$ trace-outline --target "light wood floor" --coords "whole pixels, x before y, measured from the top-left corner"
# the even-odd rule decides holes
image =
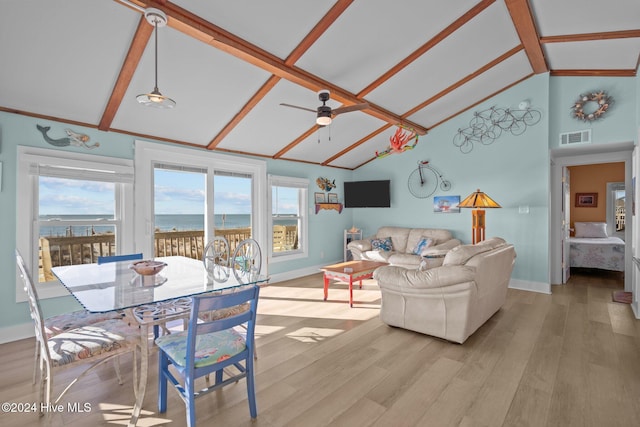
[[[244,381],[199,399],[197,406],[198,425],[239,426],[546,426],[636,426],[640,424],[640,321],[634,318],[629,305],[611,302],[612,290],[623,287],[617,274],[601,274],[594,276],[574,275],[568,285],[554,287],[552,296],[509,289],[508,303],[462,346],[382,324],[377,316],[381,296],[374,280],[365,281],[364,289],[355,292],[356,307],[349,309],[344,284],[332,285],[327,302],[322,301],[322,279],[319,274],[263,288],[259,308],[257,382],[258,419],[250,421]],[[74,388],[64,401],[90,405],[90,413],[65,412],[40,418],[35,414],[0,414],[1,426],[71,426],[126,425],[134,398],[131,382],[131,360],[122,360],[122,371],[127,373],[125,385],[118,386],[111,365],[101,367]],[[26,340],[0,345],[0,401],[31,404],[37,400],[36,387],[31,385],[33,340]],[[156,360],[153,356],[149,388],[139,426],[185,425],[185,410],[182,402],[171,389],[167,414],[156,413]],[[65,370],[63,378],[72,376]]]

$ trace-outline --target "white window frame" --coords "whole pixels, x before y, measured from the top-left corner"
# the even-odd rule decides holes
[[[135,140],[135,199],[136,221],[135,234],[136,252],[141,252],[145,254],[152,254],[154,241],[154,167],[159,164],[166,165],[185,166],[202,170],[207,175],[206,182],[206,212],[212,215],[214,211],[213,200],[213,185],[215,171],[234,172],[245,173],[253,177],[252,194],[252,213],[251,218],[252,236],[263,249],[267,240],[267,199],[266,194],[267,188],[266,161],[237,156],[225,155],[209,151]],[[206,215],[205,220],[205,241],[211,239],[214,234],[214,220]],[[262,274],[267,274],[267,262],[262,262]]]
[[[23,257],[34,279],[37,278],[38,265],[39,215],[39,177],[43,175],[74,179],[84,179],[111,182],[115,183],[115,204],[116,208],[114,225],[118,227],[116,246],[120,253],[131,253],[134,247],[133,238],[134,223],[133,182],[134,176],[133,161],[129,160],[96,155],[22,146],[17,146],[17,187],[16,204],[16,247]],[[70,295],[58,281],[38,283],[39,298],[43,299]],[[21,279],[16,277],[16,302],[22,302],[27,300]]]
[[[308,207],[309,180],[304,178],[270,175],[268,177],[268,210],[269,214],[268,229],[269,242],[268,247],[268,254],[269,262],[274,263],[287,261],[304,258],[308,257]],[[283,252],[273,252],[273,208],[272,191],[274,186],[297,188],[300,190],[299,205],[298,211],[301,218],[299,234],[299,248],[295,250]]]

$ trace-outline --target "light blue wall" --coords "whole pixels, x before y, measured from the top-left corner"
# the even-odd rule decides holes
[[[551,77],[550,82],[550,104],[555,112],[550,118],[550,148],[559,148],[559,133],[592,129],[592,144],[598,144],[637,141],[638,116],[636,112],[638,101],[637,93],[638,77]],[[603,89],[615,101],[610,109],[600,119],[590,122],[583,122],[572,117],[573,103],[578,100],[580,94],[589,94]]]
[[[269,265],[269,275],[302,269],[306,267],[336,262],[343,260],[343,230],[351,228],[352,224],[351,214],[347,208],[340,213],[334,210],[322,210],[315,214],[314,192],[324,192],[316,185],[316,179],[320,177],[327,178],[331,181],[335,180],[336,188],[330,191],[339,195],[339,201],[343,203],[343,182],[351,180],[353,172],[342,169],[322,167],[315,165],[278,160],[267,160],[267,169],[270,174],[306,178],[310,179],[308,216],[309,222],[309,258],[295,260],[284,262],[273,263]]]
[[[518,255],[513,277],[520,280],[549,283],[549,148],[557,147],[558,133],[592,127],[594,143],[636,141],[640,124],[640,82],[639,78],[586,78],[550,77],[546,74],[533,77],[437,127],[421,139],[415,150],[374,161],[353,172],[344,170],[277,160],[267,160],[267,169],[270,174],[308,178],[310,182],[309,194],[310,258],[269,265],[269,274],[275,274],[302,269],[342,258],[342,231],[354,225],[363,228],[365,235],[373,234],[380,225],[426,226],[450,229],[458,239],[469,242],[471,238],[471,214],[468,209],[456,214],[433,213],[433,199],[416,199],[407,191],[408,174],[417,167],[417,160],[428,160],[453,184],[450,192],[436,191],[436,195],[459,195],[463,198],[479,187],[502,205],[502,209],[495,209],[487,211],[487,236],[502,236],[515,245]],[[15,265],[14,258],[16,217],[16,147],[20,145],[50,147],[35,128],[35,124],[52,125],[54,138],[66,127],[85,133],[102,144],[98,154],[133,159],[133,137],[112,132],[106,133],[93,129],[0,112],[0,160],[3,164],[0,203],[0,329],[29,322],[27,305],[15,303]],[[462,154],[451,142],[458,128],[465,127],[474,112],[493,105],[514,108],[524,99],[530,100],[532,107],[543,111],[543,120],[520,136],[503,135],[490,146],[477,145],[469,154]],[[338,194],[342,197],[344,180],[390,179],[392,183],[392,207],[388,209],[345,209],[342,214],[332,211],[322,211],[316,215],[313,209],[313,192],[319,190],[314,181],[320,176],[336,180]],[[603,120],[588,125],[570,118],[570,108],[579,93],[603,88],[615,98],[616,104]],[[50,315],[77,308],[77,304],[70,298],[57,298],[42,302],[45,313]],[[88,150],[70,147],[63,150],[83,152]],[[528,207],[529,214],[519,213],[519,207]]]
[[[408,191],[407,178],[416,167],[419,160],[429,160],[452,184],[452,189],[446,192],[438,190],[433,195],[459,195],[462,199],[479,188],[501,205],[502,209],[489,209],[486,213],[486,237],[499,236],[514,244],[518,255],[513,275],[517,279],[548,283],[549,268],[548,253],[549,160],[548,156],[548,119],[549,115],[548,76],[539,74],[437,127],[420,139],[416,149],[376,160],[355,171],[355,179],[390,179],[392,183],[392,207],[387,209],[353,209],[354,224],[364,229],[365,235],[373,234],[382,225],[444,228],[452,231],[455,237],[466,243],[471,241],[471,209],[462,209],[461,213],[433,213],[433,197],[418,200]],[[470,153],[464,155],[452,142],[458,128],[466,128],[474,112],[493,106],[515,108],[525,99],[542,112],[543,119],[520,136],[504,134],[491,145],[476,144]],[[520,206],[528,206],[529,214],[518,214]]]
[[[44,120],[18,115],[0,112],[0,162],[2,162],[2,186],[0,194],[0,242],[0,298],[0,334],[3,327],[29,322],[28,309],[25,303],[16,304],[15,285],[15,256],[14,256],[16,228],[16,167],[17,149],[18,145],[52,148],[43,138],[35,125],[51,126],[50,136],[54,139],[64,137],[64,128],[70,128],[77,132],[85,133],[90,136],[92,142],[100,142],[100,148],[92,150],[75,147],[65,147],[60,150],[132,159],[134,155],[134,137],[113,132],[102,132],[95,129]],[[337,189],[342,189],[342,182],[351,178],[352,171],[286,161],[268,160],[267,171],[271,174],[306,178],[310,180],[309,216],[310,242],[309,249],[310,257],[305,259],[276,263],[269,266],[269,274],[275,274],[341,260],[343,255],[342,242],[342,230],[351,227],[352,222],[350,213],[324,210],[315,215],[313,200],[313,192],[320,191],[315,182],[320,176],[336,180]],[[42,305],[46,316],[53,315],[82,308],[70,297],[43,300]]]

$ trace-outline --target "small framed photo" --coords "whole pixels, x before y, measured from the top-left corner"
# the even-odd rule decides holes
[[[598,193],[576,193],[575,200],[575,207],[597,207],[597,203]]]
[[[334,193],[329,193],[328,196],[328,203],[338,203],[338,195]]]
[[[315,203],[318,204],[322,203],[326,203],[325,198],[325,194],[320,192],[315,192],[314,195]]]
[[[460,201],[460,196],[434,196],[434,212],[439,213],[460,213],[460,209],[459,205]]]

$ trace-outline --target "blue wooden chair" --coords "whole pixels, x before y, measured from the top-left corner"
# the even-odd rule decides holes
[[[188,427],[195,426],[195,399],[246,377],[248,399],[251,418],[256,418],[257,414],[255,392],[253,362],[255,322],[259,292],[259,287],[254,285],[235,292],[216,295],[206,294],[192,297],[193,302],[187,331],[161,336],[155,341],[159,351],[159,371],[158,408],[160,413],[166,412],[168,381],[172,384],[185,402]],[[215,310],[223,310],[249,302],[250,309],[229,317],[208,321],[199,320],[199,313]],[[195,379],[215,373],[215,384],[210,385],[199,391],[195,390]],[[223,369],[228,366],[234,366],[240,373],[223,378]],[[239,333],[234,327],[247,323],[246,337]]]
[[[143,259],[143,253],[135,253],[133,254],[129,254],[110,256],[99,256],[97,260],[97,264],[103,264],[107,263],[120,261],[139,260]]]

